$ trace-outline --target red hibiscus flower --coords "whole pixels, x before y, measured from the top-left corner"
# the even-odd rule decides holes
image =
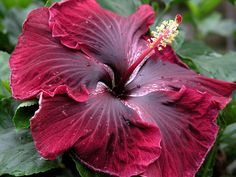
[[[10,59],[11,75],[11,85],[13,96],[17,99],[24,100],[34,98],[40,98],[40,107],[31,120],[31,131],[37,150],[44,158],[53,159],[69,149],[73,151],[79,161],[91,168],[111,175],[125,177],[136,175],[141,175],[149,177],[193,177],[202,163],[207,153],[214,143],[218,129],[215,120],[219,112],[229,102],[232,91],[236,88],[235,84],[207,78],[197,74],[187,68],[178,58],[170,46],[165,46],[165,40],[172,40],[169,35],[172,29],[166,29],[164,35],[154,34],[154,42],[150,43],[146,41],[144,36],[154,20],[154,13],[150,6],[146,5],[141,6],[135,13],[127,17],[122,17],[102,8],[93,0],[67,0],[47,8],[39,8],[30,13],[24,25],[23,30],[15,50]],[[177,23],[181,20],[177,18]],[[162,46],[162,50],[157,49]]]

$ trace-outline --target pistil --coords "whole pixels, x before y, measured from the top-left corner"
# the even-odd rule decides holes
[[[149,44],[149,46],[138,58],[128,69],[128,70],[123,80],[127,81],[136,68],[148,57],[149,57],[155,48],[159,49],[157,50],[162,50],[167,44],[171,44],[174,40],[175,38],[178,34],[178,27],[179,25],[182,21],[182,16],[180,15],[176,15],[175,20],[163,21],[161,25],[158,27],[156,27],[156,31],[152,31],[152,37],[148,40]]]

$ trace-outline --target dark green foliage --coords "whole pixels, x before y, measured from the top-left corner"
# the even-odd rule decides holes
[[[35,173],[44,172],[49,170],[60,166],[60,161],[58,160],[52,161],[48,161],[44,159],[38,154],[36,150],[30,134],[30,130],[22,130],[16,131],[12,121],[13,116],[17,106],[19,104],[11,98],[5,98],[0,101],[0,175],[4,174],[8,174],[16,176],[21,176],[30,175]]]
[[[14,115],[13,120],[16,128],[19,129],[29,128],[30,124],[30,118],[32,118],[34,114],[38,109],[39,108],[37,100],[30,100],[28,101],[22,102],[17,108]]]

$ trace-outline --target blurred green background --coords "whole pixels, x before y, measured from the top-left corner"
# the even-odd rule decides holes
[[[161,1],[151,0],[98,0],[99,3],[106,8],[121,14],[129,15],[142,3],[151,4],[157,13],[157,18],[155,23],[152,28],[165,19],[173,18],[178,13],[183,14],[183,23],[181,26],[180,32],[176,40],[173,44],[174,49],[184,62],[185,62],[195,71],[206,76],[236,83],[236,0],[165,0]],[[10,96],[9,87],[9,78],[8,59],[16,44],[18,37],[21,32],[23,23],[28,13],[33,9],[42,6],[48,6],[57,0],[0,0],[0,100]],[[236,93],[232,101],[220,115],[218,121],[221,128],[216,143],[199,172],[196,176],[203,177],[236,177]],[[54,176],[53,170],[40,176]],[[67,176],[72,176],[71,172],[66,172]],[[5,107],[0,107],[1,110]]]

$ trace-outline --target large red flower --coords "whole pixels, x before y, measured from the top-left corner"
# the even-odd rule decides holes
[[[193,177],[202,163],[207,153],[214,143],[218,129],[215,120],[219,112],[229,102],[232,91],[236,88],[235,84],[207,78],[190,71],[178,58],[170,46],[165,47],[162,51],[157,50],[146,56],[145,61],[132,68],[136,62],[150,46],[143,37],[154,20],[154,13],[150,6],[144,5],[139,8],[137,12],[127,17],[122,17],[103,9],[93,0],[67,0],[60,3],[55,3],[52,7],[37,9],[30,13],[25,23],[17,46],[10,59],[11,75],[11,85],[13,96],[17,99],[24,100],[34,98],[40,98],[40,107],[31,120],[31,131],[37,150],[44,158],[53,159],[69,149],[75,153],[78,160],[92,169],[116,176],[127,177],[135,175],[141,175],[151,177]]]

